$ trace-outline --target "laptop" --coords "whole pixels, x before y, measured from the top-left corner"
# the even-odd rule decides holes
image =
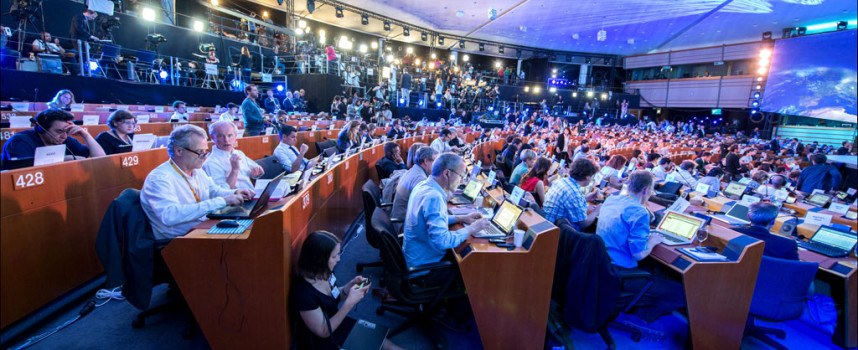
[[[831,201],[833,197],[829,195],[822,193],[815,193],[805,200],[805,203],[815,206],[820,207],[824,207]]]
[[[481,191],[483,186],[482,182],[474,179],[470,179],[467,184],[462,193],[452,196],[449,202],[455,205],[472,204]]]
[[[717,214],[712,216],[712,218],[728,223],[735,226],[749,225],[750,223],[748,216],[748,206],[740,203],[736,203],[728,210],[726,214]]]
[[[247,201],[238,206],[229,206],[213,212],[207,215],[208,218],[213,219],[250,219],[254,218],[263,212],[266,207],[271,196],[286,173],[283,172],[269,182],[258,199]]]
[[[500,238],[505,237],[512,233],[516,226],[517,221],[523,212],[522,208],[507,200],[505,200],[499,207],[492,218],[487,228],[474,234],[474,238]]]
[[[825,226],[821,226],[808,242],[799,241],[798,245],[803,248],[831,257],[843,257],[848,255],[855,248],[858,243],[858,236],[848,231],[837,230],[831,227]]]
[[[731,182],[723,191],[725,197],[736,200],[739,200],[744,193],[748,186],[746,184],[742,184],[737,182]]]
[[[682,186],[682,184],[678,182],[668,181],[670,182],[666,182],[660,187],[656,190],[657,192],[671,194],[675,195],[678,194]]]
[[[689,244],[693,241],[698,230],[705,224],[705,220],[692,215],[688,215],[672,211],[667,211],[656,228],[655,231],[663,235],[664,239],[662,243],[670,246],[677,245]]]

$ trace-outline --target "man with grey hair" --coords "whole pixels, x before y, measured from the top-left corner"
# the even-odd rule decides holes
[[[461,183],[467,176],[465,162],[460,156],[450,153],[443,153],[433,162],[431,176],[418,184],[412,191],[409,198],[405,218],[403,252],[408,267],[415,267],[441,261],[449,249],[455,248],[465,241],[469,236],[487,228],[487,219],[481,219],[481,213],[472,213],[467,215],[447,216],[447,202],[448,194],[454,192]],[[421,283],[425,285],[433,285],[447,276],[430,276],[425,277]],[[455,231],[450,231],[449,226],[456,223],[470,225]]]
[[[779,211],[777,207],[772,203],[760,201],[750,205],[748,211],[748,218],[751,222],[751,226],[747,227],[734,227],[733,230],[763,241],[765,242],[764,249],[764,255],[776,258],[794,260],[798,260],[797,245],[795,241],[791,239],[772,234],[769,231],[778,215]]]
[[[391,218],[403,219],[406,213],[407,207],[412,190],[429,176],[434,162],[439,154],[436,150],[428,146],[424,146],[417,150],[413,158],[414,165],[399,179],[396,190],[391,211]]]
[[[675,180],[683,185],[688,187],[693,190],[696,188],[698,181],[691,172],[695,169],[695,163],[689,160],[684,160],[680,165],[679,169],[675,173]]]
[[[184,125],[172,130],[167,151],[171,159],[152,170],[147,176],[140,194],[141,205],[151,224],[155,240],[167,240],[184,235],[194,226],[206,219],[205,214],[232,205],[236,206],[253,197],[253,191],[248,189],[234,190],[216,185],[208,175],[201,170],[205,159],[209,154],[205,131],[195,125]]]
[[[663,239],[661,235],[650,230],[650,214],[645,204],[654,192],[653,174],[645,170],[638,170],[629,175],[627,193],[608,197],[602,206],[598,219],[596,234],[602,237],[615,270],[638,270],[638,262],[647,257],[655,246],[661,243]],[[652,302],[636,308],[635,313],[647,322],[652,322],[663,315],[685,306],[685,301],[681,284],[654,276],[654,281],[643,297]],[[640,290],[642,286],[634,281],[623,284],[623,289]]]
[[[521,152],[520,157],[521,162],[516,166],[511,175],[509,183],[511,184],[518,185],[522,177],[526,174],[528,170],[532,168],[537,158],[537,153],[530,149],[526,149]]]
[[[203,169],[211,178],[215,184],[233,189],[240,188],[253,189],[254,186],[250,179],[264,175],[264,169],[254,161],[248,158],[242,151],[235,149],[237,136],[237,128],[233,121],[219,121],[209,125],[209,132],[215,144],[215,148],[203,164]]]

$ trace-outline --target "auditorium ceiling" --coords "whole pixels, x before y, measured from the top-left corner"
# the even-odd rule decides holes
[[[593,0],[342,0],[343,3],[441,33],[542,49],[624,55],[630,55],[759,40],[763,32],[771,31],[777,39],[785,27],[812,26],[844,20],[850,21],[850,29],[855,29],[856,5],[855,0]],[[296,14],[338,26],[352,28],[406,42],[422,43],[419,30],[413,29],[409,37],[402,36],[402,27],[394,25],[391,31],[384,31],[380,19],[370,19],[369,25],[362,25],[360,15],[345,10],[343,19],[335,17],[335,7],[322,0],[315,0],[316,9],[311,15],[307,10],[307,0],[295,0]],[[279,7],[276,0],[254,0],[275,8]],[[458,48],[458,42],[447,39],[444,48]],[[477,44],[468,42],[464,51],[478,51]],[[497,54],[497,47],[487,45],[484,53]],[[505,56],[515,56],[515,50],[506,49]],[[489,19],[491,10],[496,10],[496,20]]]

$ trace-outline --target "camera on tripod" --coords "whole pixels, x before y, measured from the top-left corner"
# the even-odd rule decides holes
[[[116,29],[121,25],[121,20],[117,17],[104,17],[104,21],[103,19],[101,23],[101,28],[107,32],[111,32]]]

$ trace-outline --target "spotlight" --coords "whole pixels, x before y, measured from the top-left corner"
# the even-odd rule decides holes
[[[529,86],[525,86],[524,88],[524,92],[529,92],[530,88]]]
[[[752,108],[753,107],[756,108],[760,106],[760,105],[759,101],[756,100],[751,103]]]
[[[429,62],[428,67],[430,69],[434,69],[435,67],[435,62]]]
[[[267,18],[269,15],[268,11],[263,11],[262,16],[263,18]]]
[[[444,45],[444,38],[443,36],[439,36],[438,40],[438,44],[440,45]]]
[[[433,60],[437,58],[437,55],[434,53],[433,52],[430,56]]]
[[[593,97],[594,93],[591,91],[587,91],[587,94],[586,94],[588,98]]]
[[[314,12],[315,8],[315,1],[313,0],[307,0],[307,11],[311,14]]]
[[[767,70],[766,67],[759,67],[757,71],[757,73],[763,75],[761,74],[765,74]]]
[[[762,86],[758,84],[758,85],[755,86],[756,91],[757,90],[761,90]]]
[[[344,16],[343,11],[343,7],[340,6],[336,6],[335,11],[335,16],[338,18],[343,18]]]
[[[759,82],[762,82],[763,81],[763,77],[757,77],[757,79],[755,79]]]
[[[162,81],[166,81],[169,76],[169,73],[165,70],[161,69],[163,70],[160,70],[158,75],[159,77]]]
[[[496,61],[495,63],[495,67],[498,68],[499,68],[503,65],[502,64],[500,61]]]
[[[406,27],[404,27],[403,30],[403,36],[410,36],[410,28]]]
[[[441,110],[442,104],[441,102],[437,102],[436,105],[436,106],[439,110],[440,108]]]
[[[764,49],[762,50],[761,50],[759,55],[761,59],[762,58],[769,58],[771,55],[772,51],[768,49]]]
[[[364,25],[368,25],[369,23],[369,16],[366,14],[361,14],[361,24]]]
[[[391,25],[389,21],[384,21],[383,28],[386,31],[390,31],[391,29]]]
[[[219,1],[217,0],[211,0],[211,4],[214,6],[218,6],[219,5]]]
[[[753,94],[753,98],[757,100],[760,99],[761,95],[761,93],[760,92],[756,92]]]
[[[577,98],[577,92],[573,92],[572,95],[573,98]]]
[[[426,41],[428,41],[428,34],[424,32],[422,33],[421,34],[421,40],[425,42]]]
[[[359,47],[359,51],[362,53],[366,53],[368,52],[368,48],[366,44],[361,44]]]
[[[490,112],[492,112],[494,109],[494,107],[492,106],[488,106],[487,110]]]
[[[463,57],[463,61],[466,62],[470,61],[469,60],[469,55],[465,54]]]
[[[504,46],[499,46],[498,50],[499,54],[504,54]]]
[[[279,92],[283,92],[283,91],[285,88],[283,84],[277,84],[276,86],[276,90]]]
[[[326,35],[326,33],[324,29],[320,29],[319,32],[319,36],[321,37],[325,37]]]
[[[404,105],[405,103],[405,99],[403,98],[399,98],[399,103],[400,105]]]
[[[193,25],[193,27],[194,31],[198,32],[202,32],[204,29],[204,23],[198,20],[194,20]]]
[[[608,96],[608,94],[606,93],[602,93],[601,95],[601,99],[603,100],[607,100]]]
[[[847,29],[848,25],[848,22],[846,21],[838,21],[836,26],[836,30],[838,31],[842,31]]]
[[[459,43],[459,47],[460,49],[464,49],[465,47],[465,42],[464,40],[460,40]]]
[[[751,115],[754,115],[758,113],[758,110],[756,109],[751,109],[750,112]]]
[[[376,41],[372,41],[370,47],[373,49],[378,49],[378,43]]]
[[[541,88],[537,86],[538,87],[534,87],[533,92],[536,93],[540,93],[541,89]]]
[[[555,87],[551,87],[549,90],[549,92],[554,93],[556,92],[556,88]]]
[[[304,20],[299,20],[298,25],[299,28],[302,29],[306,27],[307,27],[307,22]]]
[[[393,55],[388,54],[386,57],[386,61],[388,62],[392,62],[394,60]]]
[[[420,66],[421,62],[421,59],[420,58],[416,58],[414,63],[416,67],[417,66]]]
[[[95,72],[98,71],[99,67],[99,64],[95,61],[91,60],[88,62],[88,66],[91,72]]]
[[[772,33],[771,31],[767,31],[762,33],[762,40],[772,40]]]
[[[419,107],[423,107],[424,106],[424,102],[422,99],[418,101],[418,105]]]
[[[479,51],[484,51],[485,47],[483,43],[480,43],[479,46]]]
[[[156,15],[155,11],[151,8],[146,7],[142,11],[142,16],[144,20],[149,21],[154,21]]]

